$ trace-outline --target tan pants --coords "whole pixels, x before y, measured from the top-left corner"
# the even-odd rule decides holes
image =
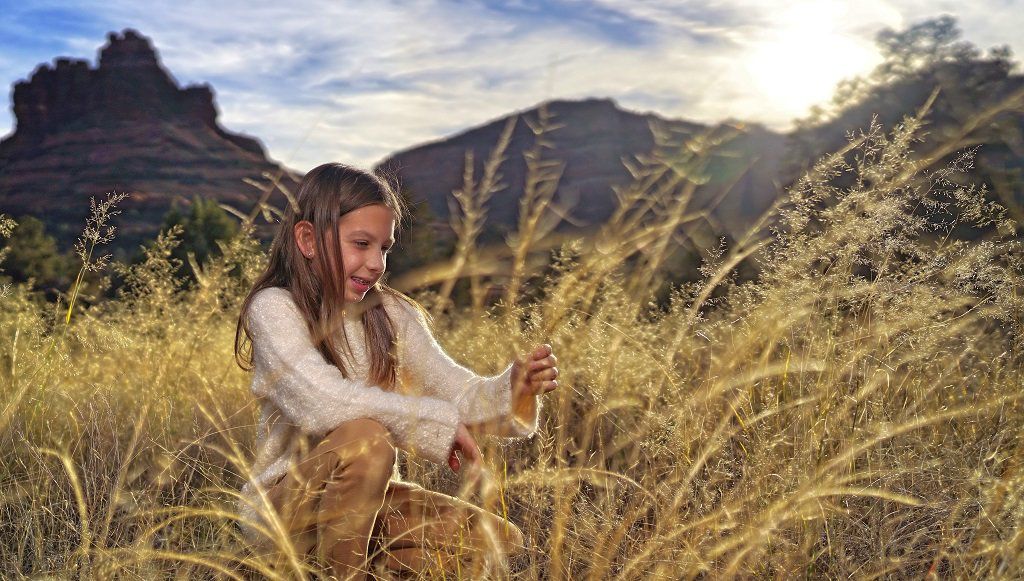
[[[515,525],[503,518],[461,500],[408,483],[390,480],[397,453],[385,428],[374,420],[360,419],[344,423],[331,432],[300,461],[296,470],[286,475],[268,491],[269,499],[284,523],[298,554],[319,557],[339,579],[363,578],[370,570],[381,567],[392,571],[418,573],[434,565],[453,572],[461,560],[492,555],[511,555],[523,549],[523,535]]]

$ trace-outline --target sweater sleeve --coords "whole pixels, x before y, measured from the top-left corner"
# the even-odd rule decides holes
[[[404,368],[404,377],[414,391],[440,397],[455,404],[463,423],[475,425],[492,434],[507,437],[528,437],[536,431],[540,409],[539,399],[534,396],[523,416],[516,416],[511,408],[511,364],[497,375],[488,377],[480,376],[457,363],[442,349],[429,329],[427,321],[419,310],[402,299],[397,299],[401,316],[399,344],[400,361]]]
[[[396,446],[437,463],[444,463],[451,448],[459,421],[459,412],[451,403],[435,397],[415,397],[387,391],[361,381],[345,378],[339,369],[323,357],[313,343],[301,313],[286,289],[261,290],[250,303],[247,319],[253,342],[254,363],[261,380],[253,383],[253,394],[273,401],[290,421],[306,434],[322,435],[344,422],[360,418],[374,419],[387,428],[395,440]]]

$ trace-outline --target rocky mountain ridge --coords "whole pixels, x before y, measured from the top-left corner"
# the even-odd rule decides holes
[[[544,153],[545,158],[565,163],[556,199],[571,210],[567,227],[589,227],[600,224],[611,215],[617,204],[612,187],[626,185],[632,178],[625,164],[653,150],[656,145],[652,124],[668,131],[680,142],[712,133],[733,133],[709,156],[708,181],[697,190],[692,207],[709,208],[717,230],[733,235],[749,226],[773,201],[778,192],[773,180],[778,175],[787,138],[757,125],[732,124],[708,125],[625,110],[610,99],[589,99],[580,101],[556,100],[506,116],[441,140],[398,152],[379,163],[379,167],[400,177],[402,185],[412,199],[426,201],[434,215],[444,218],[448,216],[451,191],[462,186],[466,151],[473,152],[476,180],[481,177],[484,163],[511,117],[517,118],[501,169],[503,188],[494,194],[488,204],[489,234],[493,237],[513,229],[528,170],[523,154],[533,146],[535,138],[529,124],[536,125],[541,105],[557,127],[546,136],[552,147]]]
[[[292,183],[298,176],[268,158],[259,140],[227,131],[219,124],[213,89],[207,85],[181,87],[161,64],[150,40],[132,29],[110,34],[93,68],[86,60],[63,58],[37,68],[28,80],[15,84],[12,104],[17,121],[15,132],[0,142],[0,212],[13,215],[30,214],[39,217],[66,247],[80,233],[90,198],[113,190],[132,193],[122,205],[117,246],[129,249],[155,235],[167,210],[176,200],[186,205],[196,194],[248,211],[258,192],[242,180],[283,173]],[[554,101],[544,104],[558,128],[550,133],[552,148],[545,156],[566,163],[556,198],[571,209],[565,228],[596,226],[611,214],[616,204],[613,188],[631,179],[623,163],[654,148],[653,123],[684,135],[698,135],[716,127],[628,111],[607,98],[578,101]],[[484,238],[496,239],[514,227],[527,170],[523,155],[535,142],[527,123],[538,116],[537,106],[433,142],[398,152],[379,164],[395,173],[414,202],[426,202],[442,225],[446,220],[451,192],[462,184],[465,153],[472,150],[479,170],[510,116],[518,117],[501,172],[505,186],[488,204],[488,228]],[[732,234],[748,225],[776,196],[775,179],[786,138],[756,125],[744,127],[711,163],[709,183],[700,190],[696,203],[714,202],[714,218],[721,229]]]
[[[40,65],[27,80],[14,85],[13,108],[16,119],[16,131],[0,142],[0,211],[11,215],[32,214],[42,218],[62,243],[74,239],[84,222],[89,198],[113,191],[129,192],[132,196],[122,204],[123,214],[118,220],[120,245],[124,247],[154,236],[165,212],[176,199],[187,204],[195,194],[248,209],[257,192],[242,179],[260,179],[264,173],[294,175],[268,158],[261,143],[254,138],[233,133],[220,126],[213,91],[207,84],[182,88],[161,65],[150,40],[132,29],[110,34],[100,52],[95,69],[86,60],[58,58],[53,65]]]

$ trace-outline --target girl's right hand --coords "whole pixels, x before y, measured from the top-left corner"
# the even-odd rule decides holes
[[[480,450],[465,424],[461,423],[458,426],[453,444],[448,459],[448,463],[453,472],[459,473],[462,461],[466,462],[469,468],[477,468],[481,465],[482,457]],[[461,453],[461,460],[458,453]]]

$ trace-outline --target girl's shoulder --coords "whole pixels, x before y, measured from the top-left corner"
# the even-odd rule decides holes
[[[398,291],[390,288],[381,293],[381,300],[389,316],[402,327],[413,321],[421,322],[425,322],[429,320],[429,315],[421,305],[414,299]]]
[[[268,287],[261,289],[252,295],[251,306],[291,305],[295,305],[294,299],[290,291],[284,287]]]
[[[254,292],[244,312],[243,316],[247,322],[252,323],[256,321],[261,321],[265,324],[279,324],[285,319],[301,318],[301,313],[289,290],[282,287],[267,287]]]

